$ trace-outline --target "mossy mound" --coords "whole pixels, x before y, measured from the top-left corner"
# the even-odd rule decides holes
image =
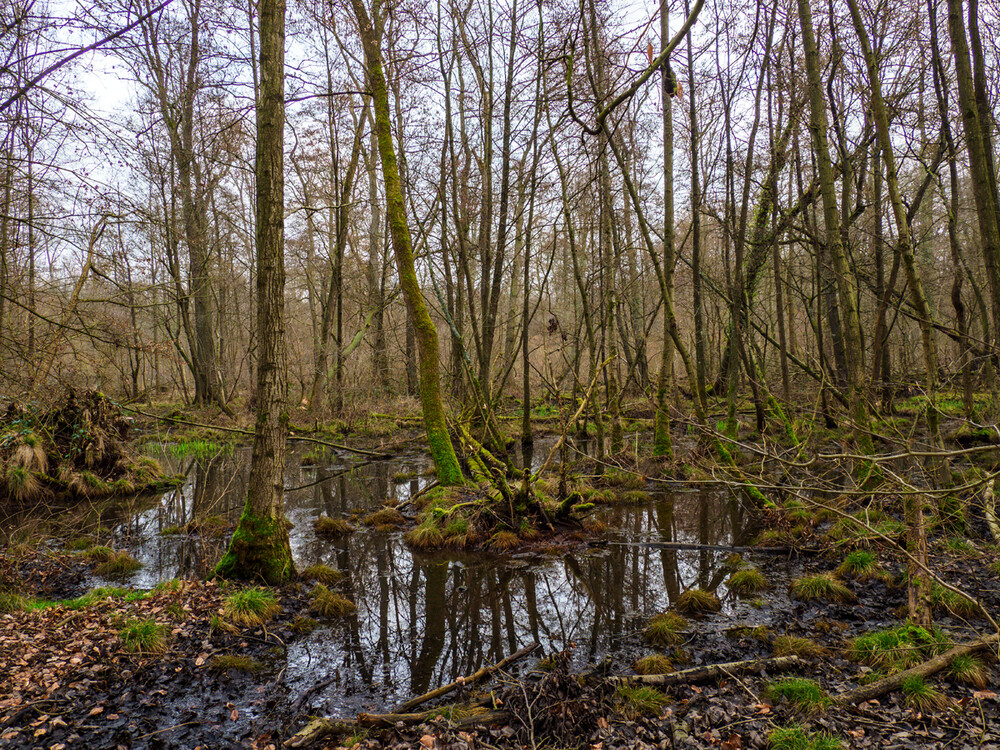
[[[10,403],[0,425],[0,499],[24,505],[40,501],[98,499],[115,495],[129,495],[163,486],[166,478],[156,460],[135,455],[129,447],[128,440],[132,425],[119,406],[98,391],[90,391],[78,396],[71,389],[63,402],[47,410],[29,408],[17,403]]]

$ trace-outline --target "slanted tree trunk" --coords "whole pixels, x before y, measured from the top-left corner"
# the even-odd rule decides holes
[[[843,246],[835,187],[835,177],[830,157],[827,133],[829,129],[820,72],[819,56],[814,34],[809,0],[797,0],[806,63],[808,92],[811,112],[810,123],[822,198],[827,247],[837,281],[837,299],[842,317],[842,334],[844,344],[848,398],[850,414],[855,426],[859,447],[867,455],[874,451],[869,431],[868,411],[862,386],[862,365],[863,357],[855,280]]]
[[[285,520],[283,499],[287,426],[287,368],[284,322],[284,193],[283,172],[285,0],[261,0],[259,7],[261,85],[257,105],[256,184],[257,303],[259,326],[256,421],[248,492],[244,510],[227,552],[215,570],[222,577],[263,580],[272,585],[288,581],[295,573]]]
[[[365,58],[368,86],[373,102],[376,135],[383,173],[388,223],[401,286],[410,320],[413,326],[419,361],[419,390],[431,453],[437,470],[438,481],[445,486],[463,482],[461,469],[447,428],[440,387],[438,338],[436,328],[425,304],[415,270],[411,240],[405,210],[405,206],[390,125],[388,93],[379,46],[381,23],[379,19],[379,0],[375,0],[371,18],[361,0],[352,0],[351,4],[357,21]]]

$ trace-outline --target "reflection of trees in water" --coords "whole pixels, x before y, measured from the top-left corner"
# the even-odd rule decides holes
[[[649,616],[666,608],[685,588],[712,582],[725,551],[652,549],[641,542],[673,541],[724,545],[740,533],[743,516],[737,504],[723,494],[708,491],[659,496],[657,504],[642,508],[618,506],[602,511],[602,517],[632,543],[570,553],[559,559],[500,561],[488,558],[414,557],[398,535],[361,529],[347,538],[333,541],[316,537],[311,523],[320,516],[345,517],[379,508],[388,498],[406,499],[427,480],[396,482],[395,475],[415,470],[424,459],[416,458],[375,463],[353,468],[340,464],[303,468],[298,461],[289,461],[287,510],[294,523],[293,548],[299,567],[321,561],[344,572],[344,592],[358,604],[357,615],[334,622],[310,638],[308,647],[325,655],[309,659],[302,678],[314,682],[338,674],[334,701],[353,695],[380,709],[400,698],[473,671],[536,639],[550,652],[577,643],[579,659],[595,660],[633,638]],[[160,530],[169,525],[182,526],[197,515],[226,515],[235,522],[245,491],[249,459],[238,453],[193,466],[186,486],[164,497],[157,521]],[[184,575],[198,575],[208,570],[223,551],[225,539],[213,540],[195,536],[159,546],[173,556],[163,564]]]

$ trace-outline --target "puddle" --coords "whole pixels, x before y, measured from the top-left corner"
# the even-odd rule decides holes
[[[343,714],[386,710],[396,703],[492,663],[536,639],[546,653],[572,646],[580,666],[611,656],[627,665],[639,648],[639,631],[650,616],[665,609],[684,590],[695,585],[718,590],[728,616],[753,617],[751,605],[727,596],[720,567],[727,549],[665,549],[650,545],[667,542],[725,546],[745,543],[745,516],[734,499],[717,491],[657,493],[650,505],[607,508],[600,517],[617,533],[613,542],[554,555],[516,555],[504,558],[463,555],[413,555],[401,536],[363,529],[338,542],[316,537],[312,522],[321,515],[340,517],[376,509],[389,497],[402,501],[427,484],[428,457],[422,454],[402,455],[391,460],[361,464],[335,456],[318,466],[302,466],[307,447],[295,446],[290,452],[286,476],[286,514],[295,527],[289,533],[296,566],[324,563],[345,572],[344,590],[359,607],[355,616],[325,625],[289,646],[280,674],[292,700],[320,683],[330,683],[313,694],[304,710],[316,713]],[[187,476],[183,485],[157,498],[147,499],[116,531],[115,544],[126,548],[145,565],[128,583],[145,589],[170,578],[205,576],[224,552],[227,539],[161,533],[198,517],[218,515],[235,524],[242,510],[249,473],[250,450],[241,448],[209,458],[177,459],[165,448],[159,458],[167,470]],[[551,444],[539,443],[531,460],[543,461]]]

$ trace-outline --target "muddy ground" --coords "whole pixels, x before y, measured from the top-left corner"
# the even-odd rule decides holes
[[[191,580],[138,598],[122,590],[75,610],[65,605],[13,610],[0,615],[0,748],[177,748],[278,747],[304,725],[317,707],[313,700],[329,683],[292,696],[283,681],[282,654],[300,634],[303,616],[311,616],[307,584],[280,589],[281,614],[263,626],[228,632],[217,620],[232,586]],[[946,708],[924,714],[908,706],[900,691],[864,703],[803,712],[783,700],[768,700],[765,687],[777,674],[754,674],[665,688],[667,702],[651,716],[640,716],[600,674],[629,674],[629,663],[607,663],[584,685],[558,668],[542,670],[532,657],[492,684],[493,702],[513,715],[497,725],[457,727],[443,720],[325,740],[327,748],[360,743],[360,748],[675,748],[718,747],[722,750],[766,747],[773,728],[794,724],[838,738],[844,748],[1000,748],[1000,673],[987,652],[987,685],[978,687],[959,683],[942,672],[931,681],[949,700]],[[768,632],[747,630],[717,614],[693,621],[684,632],[677,668],[770,656],[773,637],[786,633],[814,638],[825,650],[791,673],[818,680],[831,697],[854,689],[870,670],[845,658],[845,644],[905,606],[905,589],[882,581],[847,581],[859,601],[854,604],[807,603],[791,598],[786,590],[772,590],[759,599],[769,625]],[[62,601],[82,594],[91,562],[54,544],[5,550],[0,558],[1,588],[32,597]],[[935,568],[979,597],[991,612],[1000,611],[1000,587],[988,564],[995,555],[951,554],[938,550],[934,555]],[[154,619],[170,630],[165,653],[140,655],[127,650],[120,634],[123,624],[138,618]],[[936,620],[953,642],[965,642],[989,630],[984,619],[961,620],[942,610]],[[843,555],[808,554],[796,563],[803,572],[832,571]],[[225,667],[219,656],[250,656],[260,668],[256,673]],[[636,631],[632,652],[638,655],[654,652]],[[884,556],[886,570],[898,579],[902,571]],[[748,557],[766,570],[768,557]]]

